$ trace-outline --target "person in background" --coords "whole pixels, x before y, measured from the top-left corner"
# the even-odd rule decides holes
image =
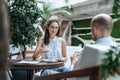
[[[116,47],[117,46],[116,42],[112,40],[111,34],[113,26],[112,18],[108,15],[103,13],[101,14],[99,14],[92,18],[94,19],[91,20],[91,24],[90,27],[91,25],[92,36],[93,40],[94,40],[96,45],[99,45],[112,46]],[[71,57],[71,63],[70,70],[72,70],[80,66],[75,66],[78,65],[80,61],[78,60],[80,60],[79,57],[81,53],[82,55],[82,52],[75,52]]]
[[[39,56],[40,58],[41,59],[50,59],[48,60],[53,59],[51,60],[56,59],[58,61],[64,61],[64,63],[67,59],[66,50],[66,43],[64,39],[60,37],[60,24],[58,20],[54,19],[50,20],[47,22],[46,28],[45,35],[43,39],[41,38],[39,39],[38,44],[36,48],[35,53],[33,55],[33,60],[36,60]],[[51,69],[46,69],[41,71],[41,75],[47,75],[55,73],[67,71],[67,68],[65,67],[61,67],[57,68]],[[35,78],[35,76],[32,77]]]

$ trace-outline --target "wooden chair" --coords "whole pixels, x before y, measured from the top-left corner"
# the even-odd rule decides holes
[[[99,78],[100,72],[100,67],[98,66],[94,66],[96,67],[93,67],[82,69],[70,71],[64,72],[59,73],[55,74],[48,75],[36,77],[35,80],[55,80],[68,78],[81,77],[89,76],[90,78],[90,80],[100,80],[100,76]]]
[[[8,58],[11,59],[12,59],[13,56],[17,56],[20,55],[20,52],[16,53],[12,54],[14,53],[8,53]]]
[[[25,52],[26,56],[25,59],[28,60],[32,60],[32,55],[33,57],[34,50],[28,50]],[[17,58],[18,55],[20,57],[21,56],[22,58],[22,53],[18,52],[16,53],[12,54],[14,53],[8,53],[8,57],[9,59],[13,59],[14,58],[11,57],[16,56],[14,59],[18,59]]]
[[[22,53],[18,52],[16,53],[8,53],[8,59],[12,59],[19,60],[21,56],[21,59],[24,59],[22,57]],[[26,55],[25,59],[28,60],[32,60],[32,56],[34,52],[33,50],[28,50],[26,51]],[[8,78],[6,79],[9,80],[15,80],[14,76],[12,74],[11,70],[8,68],[6,72]],[[31,73],[33,74],[32,71]],[[18,57],[19,57],[19,58],[18,59]],[[27,71],[27,70],[26,69],[26,71]]]
[[[9,67],[7,68],[7,70],[6,70],[7,80],[15,80],[11,72],[11,70],[9,69]],[[15,53],[14,54],[10,52],[8,53],[8,59],[12,59],[13,56],[17,56],[21,54],[18,52],[18,53]],[[9,66],[9,65],[8,65]]]
[[[10,70],[8,69],[6,70],[7,80],[15,80]]]

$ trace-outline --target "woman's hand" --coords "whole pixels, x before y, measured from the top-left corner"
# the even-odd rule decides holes
[[[48,53],[49,51],[50,50],[40,49],[39,49],[38,53]]]
[[[42,56],[40,55],[36,57],[36,60],[41,60],[42,58]]]
[[[48,50],[44,50],[42,47],[41,49],[37,50],[35,54],[34,52],[33,59],[33,60],[37,60],[35,59],[39,57],[39,54],[44,53],[48,53],[50,51]]]

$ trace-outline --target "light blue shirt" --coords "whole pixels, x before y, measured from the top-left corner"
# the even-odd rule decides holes
[[[112,40],[112,37],[108,36],[110,37],[104,37],[99,39],[94,43],[100,45],[113,46],[117,46],[116,42]]]

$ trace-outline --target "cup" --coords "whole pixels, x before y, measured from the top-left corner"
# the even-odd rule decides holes
[[[56,62],[57,60],[55,56],[52,55],[48,57],[48,61],[52,62]]]

